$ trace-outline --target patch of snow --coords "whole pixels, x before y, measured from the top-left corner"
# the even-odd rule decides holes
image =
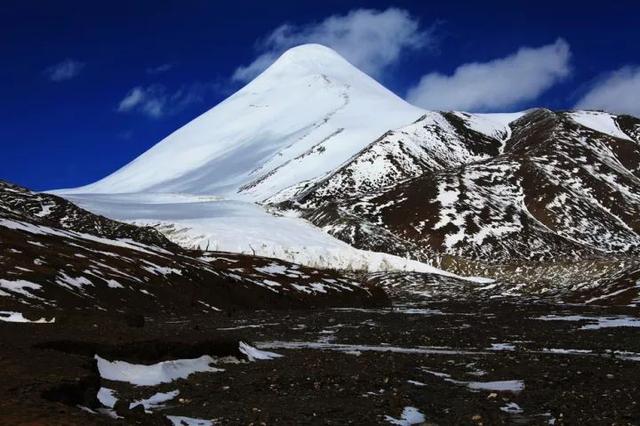
[[[114,390],[109,388],[101,387],[97,393],[97,398],[100,403],[104,406],[110,408],[114,408],[117,401]]]
[[[49,203],[45,204],[41,204],[41,211],[35,213],[35,216],[40,217],[45,217],[49,215],[54,207],[56,206],[55,203]]]
[[[142,405],[147,412],[151,411],[151,410],[164,407],[164,403],[173,399],[180,393],[179,390],[168,392],[160,392],[156,393],[150,397],[142,400],[135,401],[129,404],[129,408],[132,409],[137,406]]]
[[[525,388],[524,381],[520,380],[507,380],[503,381],[474,382],[464,382],[468,388],[475,390],[496,391],[503,391],[517,393],[521,392]]]
[[[12,280],[0,279],[0,288],[10,292],[24,296],[28,298],[32,298],[37,299],[38,297],[32,294],[31,291],[40,289],[43,287],[41,285],[33,283],[23,280]]]
[[[542,351],[544,353],[556,354],[579,355],[588,355],[594,353],[590,350],[580,349],[573,349],[553,348],[543,348]]]
[[[289,268],[287,266],[278,264],[276,263],[271,263],[271,264],[264,266],[255,268],[256,271],[271,275],[282,275],[287,273]]]
[[[213,421],[188,417],[168,415],[167,418],[171,422],[173,426],[213,426]]]
[[[483,381],[485,382],[473,381],[466,381],[453,379],[449,374],[429,370],[423,368],[422,371],[443,379],[444,381],[459,385],[465,386],[472,390],[494,391],[518,393],[525,389],[524,381],[520,380]]]
[[[629,136],[622,131],[615,120],[616,116],[608,113],[593,111],[578,111],[576,112],[569,113],[570,118],[577,123],[588,128],[614,137],[634,141]]]
[[[196,301],[210,310],[216,311],[217,312],[221,312],[222,310],[201,300]]]
[[[511,135],[511,130],[509,125],[526,114],[526,110],[522,112],[506,113],[471,114],[462,112],[453,112],[459,117],[463,119],[468,127],[475,131],[498,140],[506,141]]]
[[[535,318],[536,320],[550,321],[569,321],[574,322],[585,321],[589,323],[584,325],[579,330],[593,330],[605,328],[624,327],[640,327],[640,319],[635,317],[625,316],[599,317],[593,316],[571,315],[566,316],[552,315],[547,315]]]
[[[218,372],[223,370],[211,366],[215,361],[212,357],[205,355],[195,359],[186,359],[165,361],[150,365],[138,364],[134,364],[123,361],[109,361],[97,355],[95,357],[100,375],[103,379],[108,380],[126,382],[140,386],[154,386],[163,383],[168,383],[178,379],[182,379],[186,378],[192,374],[200,372]]]
[[[422,413],[415,407],[408,406],[404,408],[400,418],[394,418],[388,415],[385,416],[385,420],[391,424],[395,425],[406,426],[414,425],[424,423],[426,419],[423,413]]]
[[[44,318],[41,318],[37,320],[30,320],[24,317],[22,313],[9,311],[0,311],[0,321],[4,322],[25,323],[44,323],[49,324],[55,322],[55,318],[48,320]]]
[[[161,275],[166,276],[174,274],[177,275],[182,275],[182,271],[175,268],[159,266],[145,261],[149,266],[142,266],[143,269],[152,274],[157,275]]]
[[[505,405],[506,406],[500,407],[500,411],[506,412],[510,414],[519,414],[523,413],[523,409],[516,403],[514,402],[510,402]]]
[[[513,344],[509,343],[492,343],[490,348],[489,349],[489,350],[500,351],[515,351],[515,347]]]
[[[124,288],[121,284],[116,281],[112,279],[110,279],[106,281],[109,288]]]
[[[229,327],[217,328],[218,331],[227,331],[243,329],[250,328],[261,328],[267,326],[275,325],[279,325],[281,323],[275,322],[274,323],[252,324]]]
[[[438,315],[448,315],[442,311],[437,309],[421,308],[413,308],[398,306],[390,308],[331,308],[336,311],[355,312],[359,312],[383,315],[392,314],[421,315],[429,316]]]
[[[264,351],[258,349],[247,344],[243,342],[239,342],[239,348],[240,352],[247,356],[249,361],[264,360],[271,360],[277,358],[282,357],[282,355],[276,353]]]
[[[62,286],[67,288],[71,287],[81,289],[85,286],[89,285],[93,285],[93,283],[85,277],[79,276],[81,277],[72,277],[68,275],[63,272],[60,272],[58,277],[56,277],[56,283]]]

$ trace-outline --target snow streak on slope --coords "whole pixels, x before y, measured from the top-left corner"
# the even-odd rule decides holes
[[[262,200],[290,186],[319,178],[331,171],[386,131],[414,121],[424,112],[406,103],[328,48],[318,45],[304,45],[286,51],[275,63],[248,85],[215,107],[172,134],[129,164],[106,178],[85,187],[62,191],[68,193],[183,192],[197,194],[231,195],[240,191],[245,199]]]
[[[310,199],[304,195],[311,194],[314,199],[339,199],[346,196],[353,197],[366,194],[379,189],[392,186],[404,180],[417,177],[428,172],[438,171],[485,159],[498,153],[504,142],[486,135],[499,135],[501,139],[510,136],[509,122],[518,118],[523,114],[496,114],[495,119],[492,114],[474,115],[463,113],[450,113],[428,112],[415,122],[407,126],[388,132],[356,155],[349,162],[309,189],[299,199],[304,201],[308,206]],[[287,190],[267,200],[272,203],[284,201],[292,196]]]

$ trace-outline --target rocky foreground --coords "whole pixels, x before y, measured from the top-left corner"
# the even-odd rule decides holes
[[[404,272],[361,274],[314,269],[272,258],[182,249],[151,228],[141,228],[94,215],[58,197],[34,193],[13,185],[0,183],[0,371],[0,424],[27,425],[148,424],[152,425],[273,424],[638,424],[640,409],[636,400],[640,363],[638,265],[634,261],[582,263],[579,269],[583,276],[599,276],[590,283],[561,281],[552,264],[541,264],[536,286],[517,285],[517,277],[529,274],[531,269],[504,270],[512,278],[490,282],[445,275]],[[548,284],[562,284],[562,291],[547,291]]]
[[[51,323],[0,323],[2,384],[0,388],[0,424],[172,424],[195,425],[226,424],[602,424],[638,424],[640,409],[637,399],[640,364],[640,311],[632,307],[590,307],[496,302],[470,303],[445,302],[390,308],[236,312],[232,314],[212,313],[184,316],[157,316],[132,325],[126,316],[102,314],[68,314]]]

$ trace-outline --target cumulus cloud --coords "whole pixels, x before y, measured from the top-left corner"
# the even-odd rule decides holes
[[[627,66],[615,71],[607,74],[600,79],[583,97],[575,106],[578,109],[597,109],[604,110],[615,113],[625,113],[634,115],[640,117],[640,66]]]
[[[509,56],[482,63],[469,63],[459,66],[451,76],[433,72],[423,76],[417,85],[409,90],[407,96],[408,101],[425,108],[443,110],[487,111],[508,108],[523,102],[534,100],[545,91],[566,77],[570,74],[570,48],[567,42],[559,38],[555,43],[536,48],[524,47]]]
[[[211,89],[208,84],[194,83],[171,93],[165,86],[159,84],[155,84],[147,86],[137,86],[131,89],[122,100],[118,104],[117,111],[125,113],[132,112],[136,112],[152,118],[158,118],[176,113],[191,105],[202,102],[206,93]]]
[[[56,64],[49,67],[45,70],[45,74],[51,81],[58,82],[69,80],[77,76],[81,72],[85,65],[84,63],[76,60],[70,59],[66,59]]]
[[[287,49],[300,44],[309,43],[318,43],[333,48],[349,61],[364,71],[377,77],[384,69],[398,60],[404,51],[422,48],[433,43],[432,31],[421,29],[419,21],[404,9],[390,8],[383,11],[368,9],[356,9],[344,15],[333,15],[319,22],[306,25],[284,24],[275,29],[265,38],[258,43],[258,49],[261,54],[251,63],[236,69],[232,77],[236,81],[249,81],[270,65]]]

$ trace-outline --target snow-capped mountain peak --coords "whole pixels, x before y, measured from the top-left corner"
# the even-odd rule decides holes
[[[173,133],[126,166],[96,183],[80,188],[62,191],[68,193],[178,192],[215,195],[261,201],[289,187],[321,178],[386,131],[410,123],[422,115],[423,111],[407,103],[352,65],[333,50],[317,44],[307,44],[290,49],[254,80],[224,101]]]
[[[364,77],[378,85],[375,81],[354,66],[334,50],[323,45],[310,43],[301,45],[288,49],[270,66],[243,89],[252,88],[260,83],[265,82],[269,85],[273,84],[275,80],[296,77],[304,77],[312,75],[323,75],[333,80],[345,83],[354,82]]]

